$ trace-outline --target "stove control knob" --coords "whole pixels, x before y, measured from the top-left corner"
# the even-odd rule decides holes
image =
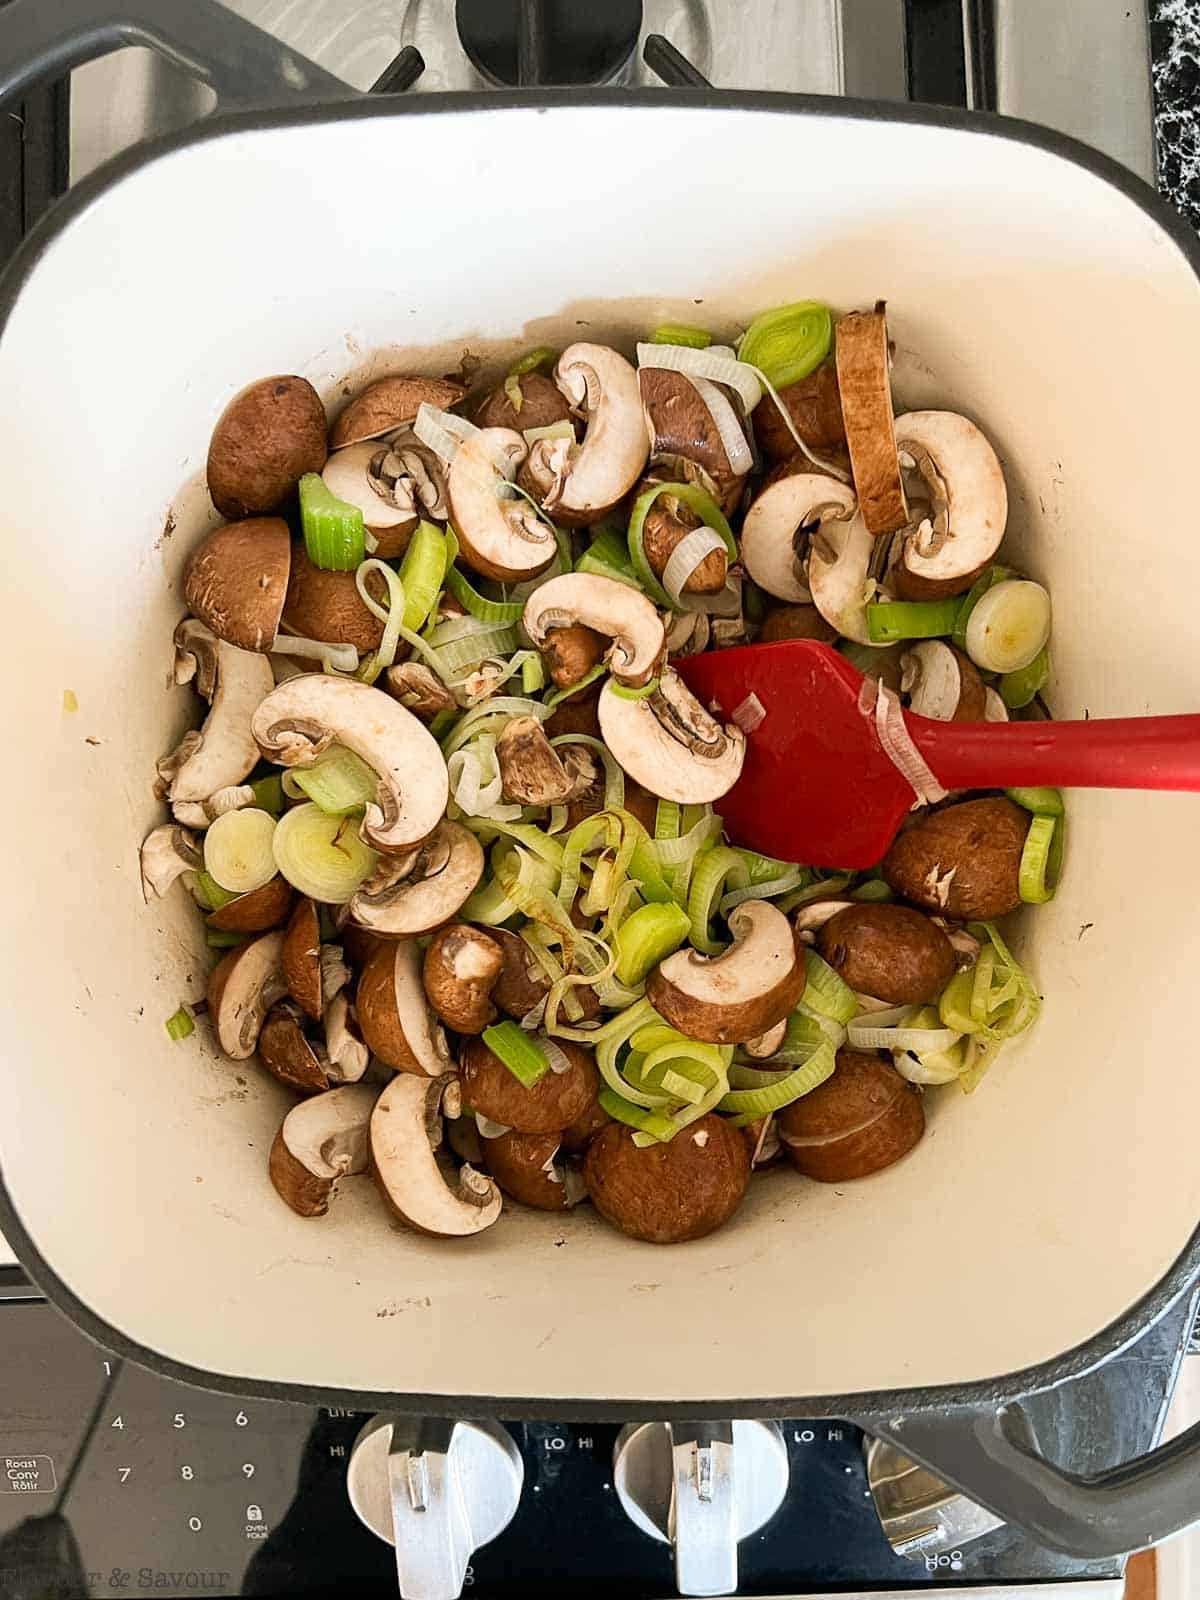
[[[517,1512],[523,1481],[523,1462],[511,1435],[499,1424],[376,1416],[362,1429],[353,1447],[348,1469],[348,1492],[353,1509],[371,1531],[395,1547],[400,1596],[405,1600],[457,1600],[464,1588],[472,1551],[498,1536]]]
[[[766,1421],[632,1424],[620,1431],[614,1451],[614,1486],[625,1512],[644,1533],[674,1546],[677,1589],[684,1596],[726,1595],[737,1589],[737,1544],[769,1521],[784,1499],[788,1480],[787,1451],[779,1427]]]
[[[936,1558],[935,1565],[955,1570],[955,1553],[962,1546],[1003,1526],[1002,1520],[942,1482],[926,1468],[901,1453],[891,1442],[869,1437],[864,1442],[868,1484],[886,1537],[897,1555],[920,1561]]]

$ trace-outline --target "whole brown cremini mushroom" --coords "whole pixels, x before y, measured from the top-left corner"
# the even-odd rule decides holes
[[[463,1047],[460,1062],[463,1097],[477,1113],[502,1126],[533,1134],[559,1132],[575,1121],[598,1098],[599,1078],[590,1052],[569,1041],[554,1041],[569,1063],[567,1071],[547,1071],[532,1088],[526,1088],[480,1038],[470,1038]]]
[[[295,634],[326,643],[347,644],[362,652],[376,649],[383,637],[384,623],[369,610],[358,591],[355,571],[328,571],[317,567],[309,559],[303,540],[296,540],[292,547],[291,568],[283,611],[283,621]],[[382,601],[385,591],[378,572],[372,572],[367,581],[369,592]],[[286,650],[286,641],[281,641],[281,649]]]
[[[647,510],[642,529],[642,548],[651,571],[661,581],[666,573],[672,555],[686,537],[704,526],[700,517],[677,496],[664,492],[658,495]],[[728,574],[729,558],[724,547],[708,551],[677,589],[682,594],[719,594],[724,588]],[[637,495],[653,486],[650,480],[644,480],[633,493]]]
[[[434,934],[425,953],[422,973],[424,990],[430,1005],[444,1023],[460,1034],[480,1034],[497,1013],[490,997],[504,964],[505,956],[501,946],[486,931],[464,923],[453,923]]]
[[[277,510],[294,492],[304,473],[321,471],[327,456],[325,411],[318,394],[309,382],[293,374],[262,378],[241,391],[227,405],[213,430],[207,458],[207,478],[210,495],[220,514],[232,518],[252,517]]]
[[[562,1151],[570,1155],[582,1155],[596,1135],[614,1120],[597,1100],[560,1133]]]
[[[279,518],[260,517],[222,526],[206,537],[190,556],[184,574],[184,595],[188,607],[220,641],[247,651],[269,652],[278,631],[288,589],[291,562],[290,535],[286,522]]]
[[[586,1198],[586,1186],[578,1170],[555,1159],[560,1153],[560,1136],[556,1133],[532,1134],[511,1131],[482,1141],[482,1157],[485,1167],[506,1194],[523,1204],[543,1211],[565,1211]]]
[[[475,411],[474,420],[480,428],[504,428],[519,432],[549,427],[570,419],[570,407],[565,397],[550,377],[536,372],[523,375],[509,384],[507,380],[485,394]]]
[[[646,1242],[667,1244],[702,1238],[727,1222],[743,1200],[750,1174],[750,1157],[740,1132],[727,1120],[710,1113],[682,1130],[668,1143],[655,1143],[640,1150],[634,1143],[634,1129],[612,1122],[591,1140],[584,1162],[584,1180],[599,1213],[622,1232]]]
[[[758,642],[765,643],[793,639],[809,639],[831,644],[838,639],[837,631],[821,615],[815,606],[808,604],[776,606],[769,610],[759,630]]]
[[[537,964],[528,944],[517,933],[501,928],[488,929],[488,935],[502,951],[502,966],[491,992],[492,1001],[508,1016],[520,1020],[545,1000],[551,987],[551,980]]]
[[[860,903],[838,911],[821,929],[816,943],[820,953],[851,989],[876,997],[893,1005],[923,1005],[937,999],[956,971],[955,951],[944,931],[918,910],[890,903]]]
[[[1009,913],[1021,904],[1019,881],[1021,857],[1031,818],[1026,811],[1005,797],[987,797],[950,805],[921,817],[897,836],[880,867],[885,880],[896,893],[931,912],[959,920],[989,920]]]
[[[835,361],[825,361],[805,378],[780,390],[779,396],[796,431],[808,446],[816,453],[834,452],[845,447],[846,437]],[[775,405],[768,400],[756,406],[753,416],[754,431],[761,453],[770,462],[785,462],[797,452],[795,440]]]
[[[638,381],[647,431],[650,439],[650,457],[660,475],[672,469],[664,464],[686,459],[704,472],[720,505],[729,505],[754,463],[744,424],[726,393],[709,381],[658,367],[640,367]],[[718,420],[718,412],[724,420],[724,434]]]
[[[550,629],[541,645],[541,653],[552,682],[559,688],[569,688],[580,682],[591,670],[603,661],[610,642],[605,635],[582,623],[574,623]]]
[[[844,1048],[837,1053],[834,1075],[777,1115],[780,1137],[790,1161],[800,1172],[819,1181],[832,1183],[863,1177],[893,1164],[918,1144],[925,1127],[921,1091],[904,1080],[891,1064],[874,1054]]]

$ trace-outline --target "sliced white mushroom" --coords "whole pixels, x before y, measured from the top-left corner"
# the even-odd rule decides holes
[[[727,923],[735,942],[725,953],[708,959],[687,947],[660,963],[648,980],[646,994],[657,1013],[689,1038],[724,1044],[739,1044],[768,1032],[789,1015],[805,988],[806,972],[800,949],[786,916],[767,901],[745,901],[730,912]]]
[[[872,312],[853,312],[839,319],[835,331],[835,355],[841,407],[856,490],[865,527],[872,537],[890,533],[906,524],[908,512],[898,456],[890,383],[890,354],[884,302],[879,302]]]
[[[559,521],[575,525],[591,522],[621,501],[637,481],[647,461],[650,446],[643,414],[637,371],[621,354],[604,346],[582,342],[568,347],[559,357],[554,380],[574,411],[586,419],[587,429],[583,442],[577,445],[565,440],[542,441],[534,450],[556,455],[553,478],[542,504]]]
[[[930,639],[911,645],[901,658],[901,690],[909,696],[910,709],[920,715],[940,721],[984,721],[986,702],[985,687],[973,663],[945,641]]]
[[[363,1038],[374,1055],[395,1071],[437,1078],[452,1071],[453,1065],[443,1028],[428,1002],[423,985],[421,948],[414,939],[403,938],[380,944],[367,963],[358,985],[355,1002],[357,1019]]]
[[[753,501],[744,519],[739,545],[742,562],[751,577],[764,591],[791,603],[806,603],[812,599],[803,568],[811,534],[831,521],[846,521],[854,515],[857,503],[853,490],[833,477],[804,473],[784,477],[763,490]]]
[[[383,1090],[370,1119],[371,1166],[385,1200],[402,1221],[422,1232],[438,1236],[466,1236],[480,1233],[499,1218],[503,1200],[496,1184],[468,1164],[459,1169],[454,1187],[446,1180],[434,1154],[443,1139],[442,1108],[445,1099],[447,1115],[458,1115],[462,1108],[456,1080],[429,1080],[401,1073]]]
[[[340,1177],[366,1172],[370,1158],[370,1121],[378,1093],[372,1086],[353,1085],[334,1088],[299,1103],[289,1111],[275,1137],[269,1157],[269,1177],[278,1194],[299,1216],[324,1215]]]
[[[931,598],[968,589],[976,574],[993,559],[1005,532],[1008,506],[1006,486],[998,457],[982,432],[965,417],[946,411],[920,411],[905,414],[896,419],[896,436],[902,462],[910,462],[926,484],[932,515],[923,517],[905,534],[898,587],[912,598]]]
[[[192,683],[211,706],[202,728],[186,734],[177,749],[158,763],[158,792],[171,801],[175,818],[188,826],[205,828],[212,819],[204,805],[216,793],[241,783],[258,762],[258,748],[250,728],[252,715],[274,684],[271,666],[265,655],[240,649],[218,639],[204,623],[188,617],[175,630],[175,681],[180,684]]]
[[[339,991],[328,1004],[323,1020],[325,1047],[330,1069],[330,1076],[345,1083],[355,1083],[363,1077],[369,1063],[370,1053],[359,1035],[347,994]]]
[[[863,645],[871,645],[865,609],[876,588],[870,573],[875,553],[875,541],[859,513],[848,521],[826,521],[811,539],[807,573],[812,600],[826,621],[844,637]]]
[[[331,493],[362,511],[364,527],[374,534],[395,530],[410,531],[416,524],[419,514],[411,482],[403,473],[399,457],[392,458],[391,447],[379,441],[364,441],[347,446],[331,455],[320,474]]]
[[[745,755],[745,735],[733,724],[722,726],[709,715],[672,668],[662,672],[658,691],[637,700],[618,695],[613,684],[607,683],[597,705],[603,740],[624,771],[656,796],[682,803],[713,802],[732,788],[740,775]]]
[[[482,429],[460,442],[449,467],[447,485],[448,502],[463,562],[484,576],[507,583],[526,580],[541,572],[555,558],[557,547],[554,531],[528,502],[509,487],[510,480],[528,452],[521,434],[507,429]]]
[[[152,897],[159,898],[184,872],[201,870],[203,862],[197,840],[186,828],[174,823],[167,823],[155,828],[142,843],[140,854],[140,865],[143,896],[148,903]]]
[[[553,629],[583,624],[613,639],[607,656],[613,676],[622,683],[638,688],[648,682],[660,665],[665,651],[665,626],[651,602],[643,594],[616,580],[590,573],[570,573],[551,579],[539,586],[526,602],[522,622],[532,642],[540,647]]]
[[[379,776],[376,800],[367,803],[360,831],[363,841],[383,852],[401,852],[423,841],[439,824],[449,797],[447,769],[439,745],[419,719],[390,697],[361,682],[322,674],[310,674],[278,684],[261,702],[251,721],[258,747],[268,759],[288,767],[309,765],[335,742],[353,751]]]
[[[391,867],[397,858],[383,858],[375,875],[365,883],[350,902],[350,916],[357,925],[373,933],[388,937],[413,936],[428,933],[452,918],[477,886],[485,868],[482,848],[474,834],[458,822],[442,821],[413,857],[403,858],[398,873]]]
[[[209,976],[207,991],[208,1013],[222,1051],[233,1060],[248,1059],[254,1052],[268,1012],[288,992],[281,965],[285,932],[279,928],[229,952]]]

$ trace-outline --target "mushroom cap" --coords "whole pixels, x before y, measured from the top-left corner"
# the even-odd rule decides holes
[[[560,1137],[562,1150],[568,1154],[582,1155],[596,1134],[614,1120],[597,1100],[562,1131]]]
[[[453,1065],[442,1029],[428,1003],[422,981],[422,953],[415,940],[400,940],[380,945],[367,962],[358,985],[355,1004],[360,1029],[366,1045],[385,1064],[398,1072],[429,1077],[440,1077],[452,1071]]]
[[[422,844],[404,877],[388,879],[389,858],[382,859],[379,870],[353,897],[349,905],[352,919],[368,931],[384,937],[414,936],[427,933],[453,918],[482,878],[485,863],[482,848],[476,836],[460,823],[442,821]],[[382,887],[375,887],[377,878],[384,882]]]
[[[832,645],[839,637],[835,628],[825,620],[815,606],[808,604],[775,606],[768,611],[759,631],[758,642],[762,643],[793,639],[811,639]]]
[[[602,633],[581,623],[557,626],[550,630],[541,646],[541,652],[552,682],[559,688],[571,688],[603,661],[610,642]],[[594,704],[600,690],[598,684],[595,693],[586,703]],[[570,702],[564,701],[556,711],[556,717]]]
[[[496,746],[496,757],[502,781],[502,792],[505,799],[518,805],[547,806],[565,802],[577,788],[576,779],[569,773],[544,732],[540,721],[533,717],[513,717],[506,723]]]
[[[758,586],[779,599],[799,604],[811,599],[796,541],[814,524],[849,520],[858,505],[853,491],[833,477],[815,473],[797,473],[781,478],[761,491],[750,506],[743,521],[739,549],[744,567]]]
[[[292,548],[291,571],[282,618],[296,634],[326,643],[347,644],[362,652],[377,648],[383,636],[384,624],[365,605],[359,592],[354,571],[335,571],[318,568],[310,560],[303,540],[296,540]],[[286,641],[280,641],[280,649],[286,649]],[[378,580],[378,572],[370,575]]]
[[[505,1133],[482,1141],[482,1160],[488,1171],[507,1195],[521,1203],[540,1210],[556,1212],[567,1210],[586,1197],[586,1189],[578,1172],[555,1159],[559,1155],[560,1137],[558,1133],[529,1134],[510,1129]]]
[[[288,588],[291,559],[290,535],[286,521],[272,517],[258,517],[223,525],[207,536],[189,557],[184,578],[184,595],[188,607],[220,640],[246,651],[269,652],[278,629]]]
[[[696,383],[685,374],[661,368],[643,367],[636,372],[652,460],[661,455],[687,458],[703,468],[716,485],[724,487],[736,476],[715,418]]]
[[[930,585],[937,585],[938,594],[963,593],[995,555],[1006,529],[1008,502],[1004,475],[994,449],[980,430],[965,417],[946,411],[918,411],[904,414],[895,421],[898,449],[913,458],[932,495],[934,514],[926,532],[923,525],[905,537],[901,568],[928,594]]]
[[[945,932],[920,912],[902,905],[886,903],[859,903],[837,912],[821,929],[816,945],[821,955],[851,989],[874,996],[891,1005],[922,1005],[934,1001],[954,976],[956,965],[955,952]]]
[[[387,448],[374,441],[363,441],[336,451],[328,458],[321,475],[331,493],[362,511],[364,528],[376,538],[378,547],[371,553],[381,559],[391,559],[402,554],[419,519],[418,510],[412,502],[398,504],[375,490],[370,469],[374,461],[386,456]]]
[[[835,362],[825,361],[805,378],[777,392],[798,434],[812,450],[822,453],[845,447],[846,436]],[[753,414],[753,426],[757,442],[764,457],[771,462],[785,461],[796,452],[795,441],[774,404],[767,402],[756,407]]]
[[[552,630],[581,623],[610,638],[609,659],[612,674],[619,682],[639,688],[648,682],[663,661],[666,630],[651,600],[624,583],[593,573],[569,573],[551,579],[539,586],[526,601],[522,620],[525,630],[535,645],[542,646]]]
[[[203,858],[194,835],[177,823],[166,823],[155,828],[144,840],[140,850],[140,866],[143,895],[147,902],[153,897],[161,897],[175,880],[187,871],[199,871],[203,865]]]
[[[574,410],[585,412],[588,427],[583,442],[570,450],[566,471],[557,479],[544,505],[559,521],[576,524],[588,523],[617,504],[635,484],[647,462],[649,447],[637,371],[621,354],[607,347],[580,341],[562,352],[555,370],[555,381]]]
[[[291,886],[279,873],[259,888],[241,895],[214,911],[207,919],[208,926],[221,931],[254,933],[266,931],[279,926],[287,920],[292,901],[293,891]]]
[[[258,1060],[274,1077],[299,1093],[307,1095],[323,1092],[330,1087],[330,1077],[312,1044],[305,1034],[297,1008],[284,1003],[275,1006],[263,1025],[258,1042]]]
[[[885,311],[881,302],[872,312],[854,312],[839,319],[835,331],[835,356],[844,425],[864,527],[874,537],[895,531],[907,522],[907,507],[898,459],[890,385],[888,336]]]
[[[604,741],[623,770],[653,795],[681,803],[713,802],[732,788],[740,775],[745,755],[745,735],[732,724],[722,728],[703,708],[672,668],[663,670],[658,691],[637,701],[617,695],[611,682],[606,684],[599,701],[599,719]]]
[[[281,963],[288,990],[294,1000],[315,1021],[321,1021],[324,1010],[322,990],[321,943],[317,905],[310,897],[302,896],[297,902],[285,932]]]
[[[440,747],[420,720],[386,694],[358,681],[321,674],[308,674],[282,682],[261,702],[251,722],[255,738],[266,759],[288,766],[309,765],[335,741],[355,752],[378,776],[376,799],[366,804],[360,836],[381,852],[402,852],[421,842],[440,824],[449,796],[448,775]]]
[[[358,442],[378,438],[413,423],[422,402],[446,411],[464,397],[467,388],[455,379],[406,375],[392,375],[375,380],[346,405],[333,422],[329,437],[330,447],[335,450]]]
[[[434,1155],[443,1138],[441,1107],[448,1086],[456,1080],[443,1078],[431,1081],[400,1074],[386,1087],[376,1104],[370,1122],[371,1168],[385,1201],[400,1219],[419,1231],[438,1236],[468,1236],[482,1231],[496,1221],[502,1209],[502,1196],[496,1184],[466,1164],[459,1170],[457,1186],[452,1189],[443,1176]]]
[[[207,1007],[221,1049],[233,1060],[248,1059],[255,1051],[259,1035],[268,1012],[285,991],[282,973],[283,931],[275,930],[228,952],[208,976]]]
[[[671,1141],[637,1148],[633,1129],[614,1122],[601,1129],[590,1142],[584,1162],[584,1179],[597,1210],[621,1232],[646,1242],[667,1244],[702,1238],[727,1222],[742,1202],[750,1177],[750,1156],[741,1134],[728,1120],[710,1113],[680,1131]]]
[[[461,1034],[479,1034],[496,1014],[490,996],[504,964],[505,954],[499,943],[484,930],[465,923],[452,923],[435,933],[425,953],[422,976],[427,1000],[442,1022]]]
[[[521,397],[520,410],[513,406],[503,383],[488,392],[475,410],[474,419],[480,428],[500,428],[521,432],[532,429],[548,427],[570,418],[570,409],[566,399],[550,377],[536,372],[520,376],[518,380]]]
[[[860,513],[849,520],[831,520],[823,523],[811,541],[806,573],[812,600],[824,618],[843,636],[863,645],[871,645],[866,613],[868,579],[875,552],[875,542]]]
[[[789,1015],[804,991],[807,973],[800,948],[785,915],[767,901],[748,900],[733,909],[726,920],[736,942],[720,956],[709,958],[687,947],[662,961],[650,976],[645,993],[657,1012],[690,1039],[723,1044],[738,1044],[762,1034]]]
[[[207,480],[211,497],[220,514],[234,519],[276,511],[295,491],[301,477],[308,472],[320,472],[327,455],[325,411],[317,391],[306,380],[294,375],[277,375],[249,384],[227,404],[212,433],[207,460]]]
[[[370,1161],[369,1126],[378,1091],[369,1086],[351,1085],[330,1089],[298,1104],[289,1111],[276,1135],[269,1157],[269,1175],[278,1194],[292,1209],[302,1216],[324,1215],[337,1182],[343,1176],[366,1172]]]
[[[780,1112],[776,1123],[788,1158],[805,1175],[823,1182],[837,1182],[863,1177],[893,1164],[918,1143],[924,1131],[924,1114],[920,1091],[905,1081],[891,1064],[876,1054],[844,1049],[837,1051],[835,1072],[814,1090]]]
[[[522,1133],[556,1133],[577,1120],[598,1097],[600,1082],[591,1052],[569,1041],[554,1041],[571,1063],[566,1072],[547,1071],[532,1088],[526,1088],[479,1037],[465,1042],[460,1058],[463,1097],[481,1116]]]
[[[483,429],[458,444],[447,475],[447,496],[463,562],[484,576],[503,582],[524,581],[537,575],[552,562],[558,552],[554,532],[523,498],[502,493],[510,474],[527,456],[526,444],[520,433],[504,429]]]
[[[996,796],[956,803],[921,817],[897,836],[883,861],[880,871],[895,893],[934,913],[960,920],[989,920],[1015,910],[1021,903],[1019,884],[1020,860],[1031,819],[1029,813],[1005,797]]]
[[[503,960],[499,975],[491,993],[492,1001],[508,1016],[520,1020],[547,998],[551,985],[550,979],[537,964],[527,943],[518,934],[504,928],[489,928],[488,935],[501,948]]]
[[[985,686],[973,662],[954,646],[943,640],[923,640],[909,646],[901,657],[902,686],[910,695],[910,709],[916,713],[936,720],[969,722],[986,720],[987,703]]]

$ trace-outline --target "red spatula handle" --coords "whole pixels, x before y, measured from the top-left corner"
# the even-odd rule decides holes
[[[940,782],[947,788],[1039,786],[1123,788],[1153,790],[1200,791],[1200,714],[1061,722],[945,723],[906,713],[910,733]]]

